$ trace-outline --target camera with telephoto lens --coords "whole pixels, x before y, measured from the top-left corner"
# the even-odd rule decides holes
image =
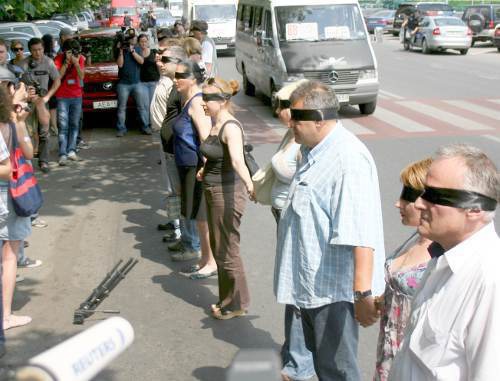
[[[131,28],[126,29],[123,27],[120,31],[116,32],[115,39],[115,46],[119,49],[123,49],[125,50],[130,48],[131,42],[136,36],[136,34],[135,29]]]
[[[37,96],[43,97],[48,93],[47,89],[42,88],[39,81],[38,80],[34,78],[33,74],[30,72],[24,72],[21,76],[19,80],[25,84],[27,88],[31,87],[35,89],[35,92]]]

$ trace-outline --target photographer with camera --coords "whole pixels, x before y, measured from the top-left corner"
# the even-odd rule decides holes
[[[31,95],[32,102],[36,107],[28,119],[32,135],[34,134],[34,130],[38,130],[39,143],[38,147],[39,167],[43,173],[49,173],[49,136],[50,116],[47,106],[49,99],[53,96],[60,85],[60,75],[53,61],[44,54],[44,48],[42,39],[35,37],[29,40],[28,45],[31,55],[20,64],[25,71],[25,83],[36,90],[34,95],[31,91]],[[49,79],[53,80],[49,90]]]
[[[56,67],[59,71],[61,79],[61,84],[55,94],[57,101],[58,133],[59,145],[59,166],[66,166],[67,160],[78,161],[78,157],[76,154],[77,136],[78,138],[80,120],[82,113],[82,98],[83,92],[82,85],[84,77],[84,67],[85,59],[81,52],[81,47],[79,42],[73,38],[65,41],[62,47],[62,53],[58,54],[54,61]]]
[[[125,31],[118,32],[116,36],[116,42],[115,57],[119,70],[118,74],[119,80],[117,87],[118,98],[117,125],[117,137],[123,137],[127,132],[125,123],[126,119],[126,109],[129,96],[132,95],[135,101],[141,123],[142,134],[151,135],[151,130],[149,127],[149,120],[148,95],[145,89],[141,84],[140,79],[141,66],[144,62],[144,58],[140,47],[136,46],[137,40],[134,29],[129,28]]]

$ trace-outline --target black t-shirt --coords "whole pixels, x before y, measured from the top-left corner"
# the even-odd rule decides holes
[[[174,154],[173,143],[173,133],[172,126],[176,118],[182,110],[182,103],[180,94],[177,91],[175,86],[173,86],[168,98],[167,105],[167,109],[166,113],[161,129],[161,136],[162,144],[164,152]]]
[[[418,26],[419,19],[413,14],[409,17],[408,22],[408,29],[413,30]]]
[[[160,74],[158,68],[156,64],[156,56],[157,52],[156,49],[151,49],[150,55],[144,58],[144,62],[141,67],[141,71],[140,76],[141,82],[157,82],[160,78]]]

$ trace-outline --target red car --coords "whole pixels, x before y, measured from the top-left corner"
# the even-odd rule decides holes
[[[80,34],[80,41],[83,53],[86,57],[83,100],[83,109],[84,113],[116,110],[117,106],[117,95],[116,88],[118,81],[118,67],[114,59],[113,50],[114,41],[116,33],[120,29],[106,29],[98,31],[91,31]],[[133,106],[132,100],[129,100],[129,107]]]

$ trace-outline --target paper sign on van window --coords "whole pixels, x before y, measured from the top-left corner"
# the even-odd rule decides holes
[[[349,27],[345,26],[328,26],[330,27],[325,27],[324,30],[325,39],[350,39],[350,32]]]
[[[318,23],[287,23],[286,26],[286,40],[315,40],[319,39],[318,30]]]

